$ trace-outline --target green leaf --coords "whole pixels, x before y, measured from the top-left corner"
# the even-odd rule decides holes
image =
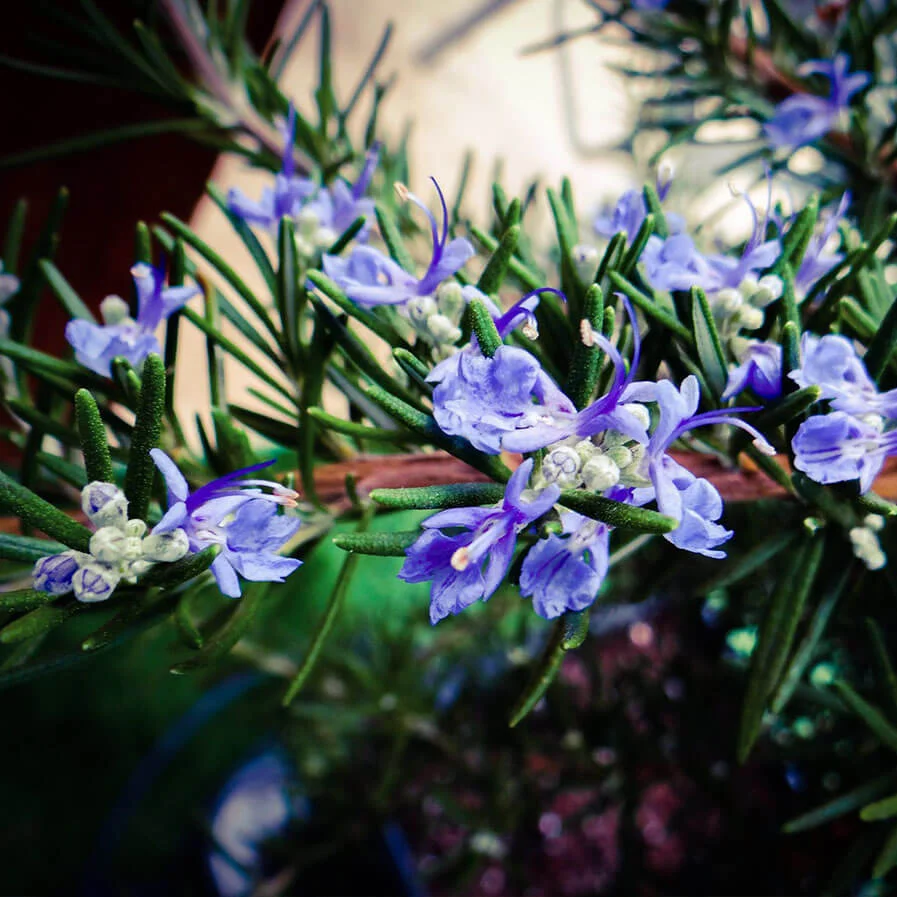
[[[643,194],[648,212],[654,217],[654,232],[662,239],[666,239],[669,235],[669,230],[658,194],[653,185],[646,185],[643,189]]]
[[[491,358],[502,344],[502,340],[499,334],[494,321],[489,311],[483,302],[473,297],[468,303],[466,313],[469,317],[470,327],[476,335],[482,354],[487,358]]]
[[[161,218],[186,243],[198,251],[221,275],[236,291],[275,340],[279,344],[280,336],[266,308],[232,267],[221,256],[199,237],[184,223],[170,213],[162,213]]]
[[[324,427],[357,439],[364,439],[376,442],[401,443],[419,443],[427,441],[418,434],[411,433],[403,429],[395,429],[391,430],[372,427],[339,418],[331,415],[319,408],[313,407],[308,410],[309,416]]]
[[[800,683],[805,671],[815,655],[817,647],[834,612],[848,582],[854,565],[848,564],[844,571],[832,587],[828,589],[820,603],[810,623],[805,636],[799,647],[794,654],[772,700],[771,707],[773,713],[781,713],[787,705]]]
[[[68,516],[62,511],[7,476],[0,471],[0,509],[21,519],[24,524],[44,532],[47,536],[60,542],[71,548],[84,552],[88,552],[91,531]]]
[[[817,386],[808,386],[800,389],[782,399],[776,401],[754,417],[753,422],[758,429],[769,430],[791,421],[801,415],[817,401],[821,394],[821,388]]]
[[[575,224],[571,221],[562,199],[551,189],[547,189],[547,195],[554,220],[560,256],[561,289],[567,297],[570,315],[575,321],[581,317],[585,287],[579,275],[573,259],[573,251],[577,241]]]
[[[376,386],[369,386],[365,395],[386,411],[396,420],[412,431],[424,437],[434,445],[444,449],[493,479],[505,483],[512,473],[499,458],[482,453],[472,448],[466,440],[445,435],[436,423],[433,417],[412,407],[399,398]]]
[[[20,199],[16,204],[10,217],[6,228],[3,252],[4,271],[15,275],[19,269],[19,257],[27,214],[28,205],[26,199]]]
[[[649,213],[645,218],[631,245],[623,257],[620,266],[620,271],[622,275],[628,277],[630,273],[634,270],[648,241],[654,232],[654,219],[653,215]]]
[[[140,403],[136,417],[130,449],[129,461],[125,477],[124,491],[129,503],[129,517],[146,520],[156,469],[149,452],[158,446],[165,407],[166,383],[164,364],[159,354],[151,353],[144,362]]]
[[[897,774],[893,772],[864,784],[841,796],[821,806],[786,823],[782,828],[783,833],[793,834],[812,829],[856,810],[897,785]]]
[[[897,795],[872,803],[864,807],[860,813],[860,818],[865,822],[876,821],[890,818],[897,815]]]
[[[157,563],[139,579],[139,585],[144,588],[153,587],[158,587],[169,590],[174,589],[196,578],[206,572],[220,552],[221,545],[211,545],[198,552],[189,554],[174,563]]]
[[[420,530],[400,532],[374,532],[339,534],[333,537],[333,544],[340,549],[351,553],[385,557],[405,557],[406,549],[416,541],[421,535]]]
[[[531,291],[545,286],[545,279],[540,272],[535,271],[516,258],[510,258],[508,265],[508,270],[526,289]],[[488,253],[493,253],[497,250],[499,243],[495,238],[474,226],[470,226],[470,233],[483,247]]]
[[[385,207],[378,203],[375,209],[379,230],[391,258],[408,273],[413,274],[415,270],[414,260],[405,246],[393,217]]]
[[[573,650],[581,646],[587,637],[589,630],[590,611],[587,609],[583,611],[566,613],[562,616],[560,621],[562,625],[562,646],[565,651]]]
[[[374,489],[370,495],[371,500],[385,507],[393,509],[437,509],[496,504],[503,499],[505,487],[499,484],[489,483],[463,483],[457,484],[389,489]]]
[[[823,554],[824,537],[818,534],[796,550],[786,559],[779,581],[760,626],[756,645],[751,658],[739,732],[737,756],[740,763],[745,762],[760,732],[769,697],[779,680],[791,650],[792,643]]]
[[[649,317],[678,336],[688,345],[694,345],[694,339],[690,331],[669,312],[662,308],[650,298],[640,291],[616,271],[610,271],[608,275],[614,287],[625,294],[629,299]]]
[[[703,290],[694,286],[691,291],[693,323],[696,348],[705,378],[715,397],[719,398],[725,389],[728,379],[728,371],[725,355],[709,302]]]
[[[806,204],[798,214],[782,240],[782,253],[771,269],[771,273],[780,273],[786,264],[790,264],[793,270],[799,267],[813,234],[819,216],[819,198],[817,194],[813,194],[807,199]]]
[[[367,221],[367,216],[361,214],[352,222],[326,251],[327,255],[338,255],[345,249],[364,227]]]
[[[300,307],[301,291],[298,281],[299,267],[296,248],[293,221],[287,216],[280,218],[278,233],[278,254],[279,264],[277,274],[277,288],[276,297],[282,328],[291,359],[301,358],[299,324],[301,311]]]
[[[507,229],[503,235],[495,251],[490,258],[477,283],[477,288],[487,296],[498,292],[509,269],[510,263],[517,249],[520,237],[521,229],[519,225],[515,224]]]
[[[873,660],[876,668],[878,689],[885,702],[888,715],[892,721],[897,721],[897,675],[890,658],[882,630],[874,619],[867,617],[865,621],[867,630],[872,647]]]
[[[846,682],[838,681],[834,683],[842,699],[855,714],[864,720],[869,728],[879,739],[886,746],[897,752],[897,727],[891,725],[878,708],[868,702],[855,692]]]
[[[85,320],[92,323],[96,323],[96,318],[90,310],[83,302],[58,269],[52,262],[43,258],[39,263],[40,268],[47,283],[53,293],[59,300],[61,305],[71,318]]]
[[[64,544],[50,540],[10,534],[0,533],[0,558],[7,560],[19,561],[27,563],[34,562],[43,557],[59,553],[67,549]],[[0,593],[0,603],[6,595],[15,593]]]
[[[516,727],[535,706],[543,696],[553,681],[563,661],[566,651],[564,644],[570,637],[567,623],[563,617],[556,623],[544,650],[532,673],[529,683],[513,708],[509,722],[511,728]]]
[[[743,555],[726,565],[722,571],[698,589],[697,594],[708,594],[718,589],[724,588],[739,582],[767,564],[770,560],[778,555],[793,543],[797,536],[793,529],[784,527],[756,545]]]
[[[877,384],[879,384],[897,345],[897,301],[893,301],[868,345],[863,361],[869,374]]]
[[[0,611],[11,612],[31,611],[36,608],[41,607],[56,600],[58,596],[42,591],[30,588],[26,588],[7,592],[0,592]],[[45,551],[41,556],[48,554],[57,553],[52,551]],[[64,550],[64,546],[59,546],[59,551]],[[28,541],[37,542],[41,540],[32,539]],[[44,544],[53,544],[45,542]]]
[[[176,676],[204,669],[223,658],[249,629],[254,620],[257,609],[267,594],[270,584],[266,582],[253,582],[246,585],[242,597],[236,601],[235,609],[225,624],[205,640],[203,647],[192,657],[171,667],[170,672]]]
[[[897,825],[890,832],[886,841],[873,866],[872,874],[875,879],[882,879],[892,869],[897,865]]]
[[[18,643],[33,638],[58,627],[73,615],[84,609],[84,605],[76,602],[61,606],[54,606],[44,605],[39,607],[0,629],[0,644],[8,645]]]
[[[285,447],[293,448],[299,443],[299,429],[296,424],[278,419],[266,413],[261,413],[235,405],[231,404],[227,407],[231,414],[239,421],[258,433],[276,443]]]
[[[110,483],[114,482],[112,463],[105,424],[100,416],[97,404],[93,396],[88,390],[80,389],[74,397],[76,424],[78,429],[88,482],[98,481]]]
[[[120,640],[123,635],[133,630],[135,626],[142,628],[154,619],[160,621],[170,614],[178,597],[175,593],[151,590],[132,599],[124,609],[82,641],[81,646],[82,651],[89,653],[108,647]]]
[[[313,669],[341,609],[358,562],[358,553],[350,553],[343,563],[323,616],[312,638],[311,644],[295,676],[291,682],[283,699],[283,706],[288,706],[299,692]],[[372,505],[364,513],[359,523],[357,531],[354,535],[363,535],[369,526],[375,512]]]
[[[598,334],[602,332],[605,309],[602,289],[597,283],[593,283],[586,292],[583,305],[583,312],[579,333],[574,346],[573,355],[565,391],[580,411],[589,404],[597,386],[603,354],[598,346],[591,340],[585,340],[585,333]]]
[[[664,534],[675,530],[678,524],[675,519],[651,510],[639,508],[598,495],[581,491],[567,490],[562,492],[559,503],[581,514],[617,527],[648,533]]]

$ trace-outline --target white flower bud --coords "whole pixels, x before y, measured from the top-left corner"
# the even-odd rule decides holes
[[[764,315],[761,310],[750,306],[743,306],[740,310],[738,316],[738,322],[744,329],[753,330],[759,329],[764,324]]]
[[[86,563],[78,569],[72,580],[75,597],[82,602],[97,602],[107,600],[114,590],[120,580],[119,573],[105,565],[97,563]]]
[[[405,307],[409,317],[415,324],[426,324],[427,319],[438,311],[435,299],[431,295],[427,295],[414,298],[408,301]]]
[[[189,541],[184,529],[177,529],[170,532],[158,534],[151,534],[142,540],[142,550],[143,558],[152,562],[174,562],[185,556],[189,549]]]
[[[126,524],[128,503],[124,493],[113,484],[97,481],[90,483],[82,489],[82,510],[91,522],[98,527],[113,526],[121,528]]]
[[[438,343],[455,343],[461,336],[461,330],[450,320],[446,316],[437,313],[430,316],[426,321],[427,328],[434,341]]]
[[[299,214],[295,218],[297,235],[313,243],[319,229],[320,219],[318,213],[313,209],[306,206],[300,210]]]
[[[876,514],[869,514],[864,518],[863,525],[874,532],[879,532],[884,528],[886,520],[883,516]]]
[[[586,282],[590,282],[594,276],[600,259],[599,251],[593,246],[586,244],[578,244],[573,249],[571,254],[575,269],[580,278]]]
[[[871,529],[864,527],[854,527],[849,532],[849,537],[851,541],[854,555],[865,564],[870,571],[880,569],[886,565],[887,559],[880,546],[877,536]]]
[[[782,279],[775,275],[766,275],[760,279],[756,290],[751,297],[751,303],[756,307],[761,308],[765,307],[774,301],[780,298],[783,292],[784,286]]]
[[[713,304],[724,313],[732,313],[740,309],[743,304],[743,297],[741,292],[733,288],[725,288],[718,291],[714,297]]]
[[[582,479],[587,489],[600,492],[609,489],[620,481],[620,470],[611,458],[606,455],[596,455],[585,463],[582,468]]]
[[[137,559],[119,565],[118,570],[122,578],[128,583],[133,584],[137,581],[137,578],[147,572],[153,565],[149,560]]]
[[[593,443],[591,439],[583,439],[574,445],[575,450],[583,463],[597,454],[600,454],[601,450]]]
[[[105,325],[112,326],[130,321],[130,309],[128,303],[123,299],[116,295],[109,295],[102,300],[100,304],[100,311]]]
[[[580,480],[581,459],[575,448],[568,446],[559,446],[548,453],[543,460],[541,470],[543,475],[547,482],[556,484],[561,487],[572,487],[578,484]]]
[[[454,281],[449,281],[439,286],[436,292],[436,301],[439,312],[454,322],[459,321],[466,305],[461,285]]]
[[[90,551],[94,558],[106,564],[116,564],[120,562],[138,559],[141,555],[141,541],[139,537],[128,536],[123,529],[113,526],[107,526],[97,530],[90,539]]]
[[[869,413],[867,414],[857,415],[858,419],[868,426],[874,429],[879,433],[883,432],[885,423],[883,417],[874,413]]]
[[[72,579],[79,566],[92,560],[90,556],[84,553],[72,550],[68,550],[59,554],[42,558],[36,562],[33,570],[34,584],[35,589],[54,595],[66,594],[73,590]]]
[[[124,527],[124,532],[130,537],[141,539],[145,535],[147,527],[146,523],[142,520],[136,518],[128,520]]]
[[[630,449],[623,445],[619,445],[613,447],[607,451],[606,455],[621,469],[627,468],[632,464],[633,456]]]

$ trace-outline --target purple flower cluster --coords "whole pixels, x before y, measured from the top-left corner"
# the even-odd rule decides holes
[[[442,211],[441,229],[434,216],[420,199],[402,186],[396,187],[402,198],[411,202],[424,212],[429,221],[432,241],[432,256],[425,273],[419,278],[376,249],[366,246],[357,246],[347,258],[323,255],[324,272],[353,300],[364,307],[381,305],[406,306],[413,300],[431,296],[444,281],[456,273],[475,253],[473,246],[466,238],[448,239],[448,212],[443,193],[434,179]]]
[[[629,370],[614,345],[601,335],[586,331],[582,336],[605,352],[614,367],[614,378],[607,393],[580,411],[526,350],[502,344],[490,358],[481,353],[476,341],[432,370],[434,415],[442,431],[465,439],[485,453],[544,451],[537,473],[532,460],[524,462],[510,479],[503,502],[492,508],[459,508],[438,513],[424,522],[424,534],[410,547],[400,577],[410,582],[432,581],[431,620],[435,622],[493,594],[511,566],[517,534],[552,512],[564,488],[582,488],[637,507],[654,501],[659,511],[674,518],[679,526],[665,537],[679,548],[712,557],[725,556],[717,547],[733,535],[718,523],[723,510],[721,496],[709,482],[692,474],[669,456],[668,448],[688,431],[701,426],[728,424],[748,430],[763,450],[772,451],[760,433],[733,415],[752,409],[735,408],[698,414],[700,396],[697,378],[689,376],[678,389],[672,382],[635,381],[639,352],[638,329],[630,308],[634,337],[634,360]],[[520,576],[521,594],[532,598],[536,612],[547,618],[586,608],[594,599],[607,572],[610,526],[566,510],[559,510],[562,531],[537,540],[523,559]],[[508,313],[509,321],[517,320],[516,307]]]
[[[118,296],[109,296],[100,304],[104,322],[103,326],[81,319],[70,320],[65,329],[66,339],[74,349],[76,360],[85,367],[103,376],[111,376],[111,365],[114,358],[123,357],[137,369],[150,353],[162,354],[155,332],[160,323],[182,307],[188,300],[200,292],[196,286],[180,286],[164,289],[164,270],[140,263],[130,269],[136,287],[138,299],[138,314],[136,320],[131,318],[127,303]]]
[[[221,552],[210,567],[223,594],[235,598],[241,595],[240,580],[281,582],[302,564],[299,560],[281,557],[277,553],[300,527],[299,517],[277,514],[277,506],[295,507],[298,493],[272,481],[242,478],[275,463],[270,461],[232,472],[203,486],[191,493],[186,480],[172,459],[158,448],[149,452],[165,481],[168,492],[168,511],[154,529],[153,534],[162,534],[180,529],[187,534],[190,552],[194,553],[212,545],[220,545]]]
[[[861,492],[868,492],[887,457],[897,454],[897,389],[880,393],[850,341],[844,337],[831,334],[821,337],[805,333],[801,344],[802,364],[790,377],[801,387],[815,385],[821,388],[821,399],[829,402],[831,413],[811,417],[802,423],[792,442],[796,467],[812,479],[823,484],[858,480]]]
[[[307,237],[309,253],[331,244],[359,217],[365,216],[366,223],[355,239],[363,242],[367,237],[374,210],[374,201],[365,196],[379,159],[379,144],[374,144],[366,155],[365,163],[357,181],[353,185],[337,179],[329,188],[320,186],[310,179],[296,176],[294,158],[295,110],[291,103],[286,125],[282,130],[284,141],[281,170],[275,177],[274,186],[264,188],[259,200],[253,200],[238,188],[232,188],[228,195],[228,207],[232,213],[248,223],[260,226],[276,233],[280,220],[287,216],[299,222],[299,235]]]
[[[872,77],[866,72],[855,72],[849,75],[850,57],[841,52],[832,60],[811,60],[800,66],[797,71],[800,75],[821,74],[830,80],[830,92],[828,98],[803,93],[790,96],[778,105],[773,116],[764,126],[765,133],[772,146],[796,148],[813,142],[835,128],[843,112],[849,108],[852,96],[865,87]]]

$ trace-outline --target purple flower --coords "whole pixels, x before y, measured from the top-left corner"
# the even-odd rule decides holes
[[[432,295],[440,283],[455,274],[475,253],[472,244],[463,237],[448,241],[448,211],[443,194],[435,179],[431,179],[436,187],[442,210],[442,228],[441,233],[435,217],[418,197],[402,188],[400,195],[413,203],[426,214],[430,222],[433,250],[430,263],[424,275],[419,279],[385,255],[369,247],[356,247],[348,258],[324,254],[323,265],[325,273],[341,287],[348,297],[365,307],[380,305],[404,305],[414,298]]]
[[[534,608],[539,615],[547,619],[553,619],[566,612],[581,611],[593,603],[608,570],[610,526],[589,519],[571,511],[562,511],[563,536],[552,534],[536,543],[526,555],[520,574],[520,590],[523,597],[532,597]]]
[[[798,147],[811,143],[832,130],[843,110],[849,108],[851,97],[868,83],[871,77],[867,72],[848,73],[850,62],[848,54],[840,53],[832,61],[822,60],[809,61],[798,68],[798,74],[805,75],[816,73],[824,75],[830,82],[830,93],[828,98],[807,94],[796,94],[779,103],[773,116],[764,126],[767,137],[774,147]]]
[[[196,286],[180,286],[164,289],[164,270],[141,263],[130,268],[138,294],[138,315],[136,321],[129,317],[127,304],[117,296],[109,296],[100,304],[105,325],[98,325],[82,319],[71,320],[64,329],[66,338],[75,351],[76,360],[85,367],[101,375],[110,376],[112,359],[122,356],[138,369],[149,353],[162,353],[155,332],[161,322],[183,306],[188,300],[200,292]]]
[[[317,244],[329,245],[361,215],[368,219],[355,238],[360,241],[366,240],[374,210],[374,202],[364,197],[379,159],[379,144],[374,144],[366,154],[364,167],[355,184],[350,185],[339,179],[330,187],[319,187],[313,180],[295,176],[294,148],[296,111],[291,102],[287,122],[281,130],[284,140],[281,171],[276,175],[273,188],[265,187],[259,199],[254,201],[238,188],[232,188],[228,194],[228,207],[232,213],[248,223],[276,231],[282,218],[300,219],[304,216],[318,231]]]
[[[640,488],[633,491],[632,503],[640,505],[654,499],[660,512],[678,520],[678,527],[663,537],[679,548],[715,558],[725,557],[725,553],[716,550],[718,546],[733,534],[717,523],[723,509],[722,499],[709,481],[696,477],[666,454],[669,446],[692,428],[725,423],[745,430],[752,435],[758,448],[767,453],[774,451],[759,431],[733,415],[756,409],[734,408],[697,414],[700,397],[699,383],[694,376],[688,376],[678,389],[671,381],[633,384],[626,397],[631,401],[657,403],[659,416],[645,453],[645,467],[653,488]]]
[[[863,494],[870,489],[886,458],[897,453],[897,431],[884,432],[880,424],[855,417],[843,411],[835,411],[829,414],[813,416],[801,424],[792,442],[795,458],[795,466],[816,482],[826,484],[859,479],[860,490]]]
[[[826,210],[823,214],[823,225],[819,232],[812,236],[797,271],[795,273],[795,290],[799,296],[806,296],[815,283],[843,260],[843,253],[830,251],[827,247],[840,222],[843,218],[850,203],[850,194],[846,192],[842,196],[837,206],[833,209]]]
[[[710,289],[717,275],[713,267],[705,256],[697,250],[691,237],[684,233],[677,233],[665,239],[652,235],[649,239],[640,259],[644,267],[648,282],[657,290],[688,290],[694,286]]]
[[[722,396],[724,401],[736,395],[746,388],[750,389],[759,397],[768,400],[778,398],[782,391],[782,349],[779,344],[768,342],[752,342],[748,347],[739,365],[730,371],[727,386]]]
[[[512,561],[518,532],[550,510],[561,494],[558,486],[549,486],[537,494],[524,495],[534,463],[532,458],[520,465],[508,482],[502,503],[490,508],[458,508],[439,512],[423,522],[424,533],[406,552],[406,560],[398,577],[407,582],[432,581],[431,592],[430,621],[434,624],[449,614],[458,613],[478,600],[487,600],[497,590]]]
[[[830,400],[833,409],[856,415],[874,414],[897,418],[897,389],[880,393],[868,374],[862,360],[858,357],[851,341],[840,335],[828,334],[821,338],[806,332],[801,341],[801,367],[788,375],[801,387],[815,385],[821,388],[821,398]]]
[[[608,239],[621,232],[626,234],[627,240],[631,243],[639,232],[648,213],[647,205],[642,191],[631,189],[623,193],[613,207],[606,207],[594,218],[593,227],[596,233]],[[659,198],[663,201],[669,191],[672,181],[671,170],[662,166],[657,178],[656,187]],[[670,233],[675,234],[682,232],[685,226],[684,219],[679,215],[668,213],[665,216]]]
[[[668,4],[670,0],[632,0],[632,7],[637,10],[642,11],[659,11],[664,9]]]
[[[276,553],[295,534],[301,523],[297,517],[277,515],[277,505],[295,508],[297,493],[272,481],[238,478],[270,466],[271,461],[236,471],[213,481],[190,493],[187,482],[171,458],[158,448],[149,452],[167,485],[169,509],[152,532],[158,535],[181,527],[187,534],[191,552],[195,553],[211,545],[221,545],[221,552],[210,567],[223,594],[229,597],[240,597],[241,591],[238,576],[250,581],[269,581],[280,582],[302,564],[299,560],[281,557]],[[271,489],[271,494],[263,492],[263,488]]]
[[[584,438],[612,428],[640,442],[648,441],[644,423],[625,408],[625,394],[638,363],[639,337],[634,317],[627,303],[635,340],[633,362],[629,373],[617,349],[601,334],[588,334],[589,338],[608,355],[615,367],[615,378],[608,393],[580,412],[528,351],[517,347],[501,346],[490,359],[482,355],[475,344],[441,362],[429,373],[428,381],[437,384],[433,394],[434,418],[445,433],[464,437],[481,451],[496,455],[502,451],[527,452],[538,450],[574,434]],[[499,332],[520,319],[520,309],[527,297],[498,320]]]

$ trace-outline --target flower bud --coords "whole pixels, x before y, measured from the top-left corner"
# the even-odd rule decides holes
[[[646,406],[639,403],[624,403],[621,408],[634,417],[647,429],[650,424],[651,419],[649,410]]]
[[[724,288],[717,292],[714,299],[714,305],[726,313],[732,313],[737,311],[742,305],[744,300],[741,291],[731,288]]]
[[[436,313],[430,316],[427,320],[427,328],[435,343],[455,343],[461,336],[461,330],[444,315]]]
[[[408,315],[412,322],[425,325],[428,318],[437,312],[437,307],[435,299],[429,295],[411,298],[405,306]]]
[[[128,520],[124,527],[124,531],[127,536],[140,539],[145,535],[147,527],[146,523],[142,520],[136,518]]]
[[[127,511],[128,503],[124,493],[113,484],[95,481],[82,488],[82,510],[91,522],[98,527],[115,526],[120,528],[124,526],[127,520]]]
[[[152,562],[141,559],[137,559],[119,565],[118,569],[121,576],[127,583],[134,584],[137,580],[137,578],[147,572],[153,566]]]
[[[784,287],[782,279],[775,275],[766,275],[760,279],[757,285],[757,289],[751,297],[751,303],[756,307],[763,308],[780,298],[783,292]]]
[[[583,465],[581,475],[586,488],[598,492],[605,491],[618,483],[620,478],[620,469],[608,455],[596,455]]]
[[[600,259],[598,250],[594,247],[587,244],[578,244],[573,249],[571,255],[577,273],[582,280],[586,282],[590,282],[594,276]]]
[[[141,538],[127,535],[124,529],[112,526],[99,528],[90,539],[90,551],[94,558],[107,564],[116,564],[123,561],[134,560],[141,556]]]
[[[631,450],[622,444],[609,449],[606,454],[621,470],[628,467],[632,464],[633,458]]]
[[[870,529],[864,526],[850,529],[849,534],[855,556],[862,561],[869,570],[879,570],[887,564],[887,558],[881,549],[879,541],[875,533]]]
[[[72,582],[75,596],[79,601],[89,603],[107,600],[111,595],[118,583],[120,578],[119,574],[107,566],[96,563],[86,563],[75,572]]]
[[[89,556],[80,552],[70,550],[54,555],[39,559],[33,568],[34,588],[54,595],[63,595],[73,590],[72,580],[80,565],[83,560],[89,560]]]
[[[741,327],[748,330],[755,330],[761,328],[764,322],[764,314],[760,309],[749,306],[744,306],[739,310],[738,320]]]
[[[185,556],[189,550],[189,543],[187,535],[183,529],[176,529],[170,532],[147,536],[142,542],[142,553],[145,560],[152,562],[174,562]]]
[[[112,326],[124,323],[130,320],[130,309],[127,302],[117,295],[109,295],[102,300],[100,304],[100,310],[105,326]]]
[[[461,285],[454,281],[448,281],[440,286],[436,292],[436,301],[440,312],[454,322],[459,321],[466,305]]]
[[[580,480],[581,459],[575,448],[568,446],[559,446],[548,453],[543,460],[541,471],[547,483],[555,483],[562,488],[576,486]]]

